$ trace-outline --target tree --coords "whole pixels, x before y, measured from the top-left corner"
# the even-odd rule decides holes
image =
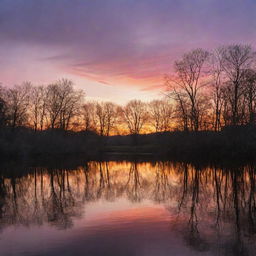
[[[231,110],[231,122],[233,126],[239,124],[239,115],[242,113],[239,113],[239,103],[241,106],[241,100],[243,93],[243,84],[242,82],[248,69],[251,69],[253,63],[255,59],[255,53],[250,46],[246,45],[231,45],[225,46],[220,48],[219,50],[221,57],[221,66],[226,76],[226,80],[228,81],[227,86],[226,93],[229,99]]]
[[[60,128],[64,130],[68,130],[70,127],[74,118],[80,114],[80,111],[83,100],[84,95],[83,91],[79,90],[75,90],[72,88],[64,101],[64,104],[62,109],[60,113]]]
[[[77,115],[81,105],[83,97],[84,96],[82,91],[78,91],[74,90],[72,81],[65,79],[61,79],[54,84],[50,84],[47,88],[47,109],[49,117],[50,123],[50,128],[60,128],[64,130],[68,130],[72,118]]]
[[[8,89],[5,90],[5,96],[4,96],[7,108],[8,121],[10,126],[14,128],[18,126],[24,125],[27,123],[28,119],[28,113],[30,96],[31,84],[32,83],[26,82],[21,85],[16,85],[12,88]]]
[[[248,116],[248,122],[251,124],[255,123],[256,105],[256,71],[252,69],[249,69],[245,71],[244,78],[244,83],[243,81],[244,87],[244,94],[246,102],[249,118]]]
[[[82,106],[82,110],[81,112],[83,119],[83,129],[86,131],[96,131],[97,127],[96,126],[96,115],[95,117],[96,109],[96,103],[92,102],[87,102]]]
[[[5,126],[8,119],[7,118],[7,110],[5,101],[1,98],[0,99],[0,127],[1,127]]]
[[[182,130],[184,131],[188,131],[189,127],[188,122],[189,115],[188,117],[189,110],[188,101],[186,97],[186,95],[176,88],[176,86],[172,81],[172,80],[169,76],[165,76],[165,82],[168,92],[167,96],[177,104],[175,104],[174,112],[174,116],[177,121],[178,119],[178,124],[182,123]]]
[[[135,135],[140,133],[148,118],[148,113],[146,108],[146,104],[139,100],[132,100],[123,108],[123,112],[124,120],[126,123],[131,134],[135,134]]]
[[[221,119],[223,107],[224,102],[223,101],[222,88],[224,80],[224,72],[222,66],[222,62],[221,53],[219,49],[218,49],[212,53],[211,58],[211,70],[210,72],[212,80],[211,82],[211,86],[212,100],[214,108],[213,121],[213,127],[215,131],[219,131],[221,128]]]
[[[0,87],[0,127],[2,127],[6,125],[7,121],[7,108],[6,103],[4,99],[4,89],[1,85]]]
[[[48,92],[45,87],[41,86],[37,87],[33,87],[31,90],[31,97],[30,95],[31,101],[30,99],[31,107],[31,122],[33,123],[33,127],[36,132],[38,129],[43,130],[44,126],[45,128],[46,114],[46,107],[48,95]]]
[[[109,136],[111,131],[114,127],[116,121],[117,115],[117,109],[116,105],[110,102],[101,102],[103,103],[98,103],[96,106],[96,117],[98,129],[99,134],[102,136]]]
[[[62,110],[63,103],[65,96],[61,91],[61,89],[62,89],[58,83],[54,84],[51,84],[47,86],[47,96],[48,94],[47,101],[47,111],[49,116],[49,120],[51,129],[57,128],[57,120],[60,114],[61,108]]]
[[[155,130],[155,132],[165,132],[169,130],[170,130],[173,114],[173,108],[171,104],[168,100],[154,100],[149,103],[149,112],[150,116],[149,118]]]
[[[200,97],[201,89],[207,84],[202,81],[203,75],[205,72],[204,68],[207,60],[209,56],[208,52],[201,49],[197,49],[185,54],[184,54],[181,60],[175,62],[174,66],[175,72],[175,77],[167,77],[167,83],[170,96],[176,100],[180,106],[184,115],[186,111],[185,108],[185,102],[189,107],[188,112],[190,123],[190,129],[197,131],[199,127],[199,111],[200,111],[198,102]]]

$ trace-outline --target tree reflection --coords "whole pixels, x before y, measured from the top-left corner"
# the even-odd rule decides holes
[[[129,173],[128,180],[125,187],[129,199],[134,202],[138,202],[141,200],[141,196],[142,186],[140,179],[141,179],[139,171],[137,162],[132,162],[130,168]]]
[[[123,198],[132,202],[140,202],[144,200],[150,200],[155,203],[165,205],[172,215],[176,216],[176,220],[172,223],[181,233],[187,245],[197,251],[218,250],[213,246],[219,243],[223,255],[250,255],[253,238],[256,234],[256,170],[254,164],[238,167],[219,167],[215,166],[207,167],[185,163],[158,162],[154,163],[124,162],[88,162],[83,166],[77,167],[76,170],[39,167],[16,171],[6,169],[0,171],[0,228],[10,225],[40,225],[48,223],[58,228],[64,229],[72,227],[74,218],[78,218],[83,215],[87,202],[100,200],[111,201]]]

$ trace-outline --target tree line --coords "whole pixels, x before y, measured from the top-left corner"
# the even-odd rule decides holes
[[[227,126],[254,124],[256,116],[256,57],[254,49],[248,45],[230,45],[221,47],[210,52],[203,49],[196,49],[184,54],[180,59],[174,62],[174,68],[172,74],[164,76],[165,96],[161,99],[157,99],[150,102],[143,102],[139,100],[131,100],[124,107],[111,102],[105,102],[87,101],[83,90],[75,90],[73,82],[67,79],[62,79],[46,86],[35,86],[29,82],[9,88],[0,86],[0,126],[16,128],[21,126],[30,127],[36,131],[48,129],[77,130],[93,131],[103,136],[108,136],[112,134],[135,134],[151,132],[164,132],[174,130],[194,131],[203,130],[213,130],[218,131]]]
[[[247,45],[229,45],[218,48],[211,52],[201,49],[197,49],[184,54],[182,58],[174,63],[174,74],[165,77],[166,85],[168,89],[168,96],[174,100],[179,119],[178,123],[183,130],[213,130],[218,131],[227,126],[233,126],[251,124],[255,124],[256,92],[256,85],[255,52],[251,46]]]
[[[1,86],[0,90],[1,94],[0,101],[0,125],[13,128],[20,127],[28,127],[38,131],[48,129],[56,129],[82,131],[93,131],[102,136],[108,136],[111,134],[121,134],[125,133],[138,134],[145,128],[145,125],[151,126],[153,130],[157,132],[170,130],[173,111],[172,104],[167,100],[154,100],[147,104],[139,100],[133,100],[124,106],[120,106],[111,102],[107,102],[85,101],[85,93],[81,90],[76,90],[71,80],[62,79],[54,83],[46,86],[35,86],[28,82],[9,88]]]

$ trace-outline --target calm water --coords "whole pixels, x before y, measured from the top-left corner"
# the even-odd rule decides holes
[[[200,168],[185,164],[174,164],[169,162],[145,163],[123,162],[91,162],[74,170],[47,168],[26,168],[23,172],[5,169],[1,170],[0,185],[0,256],[13,256],[22,255],[35,256],[44,255],[48,256],[64,255],[77,256],[81,255],[128,256],[138,255],[142,256],[189,255],[256,255],[255,237],[256,231],[256,170],[252,165],[239,168]],[[3,174],[12,172],[7,176]]]

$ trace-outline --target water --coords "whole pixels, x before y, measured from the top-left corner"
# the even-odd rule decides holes
[[[21,170],[6,167],[1,171],[0,186],[0,255],[7,256],[27,255],[31,256],[82,255],[140,256],[191,255],[255,255],[256,213],[256,169],[250,165],[239,167],[197,167],[184,163],[158,162],[153,163],[117,162],[90,162],[74,169],[32,167]]]

